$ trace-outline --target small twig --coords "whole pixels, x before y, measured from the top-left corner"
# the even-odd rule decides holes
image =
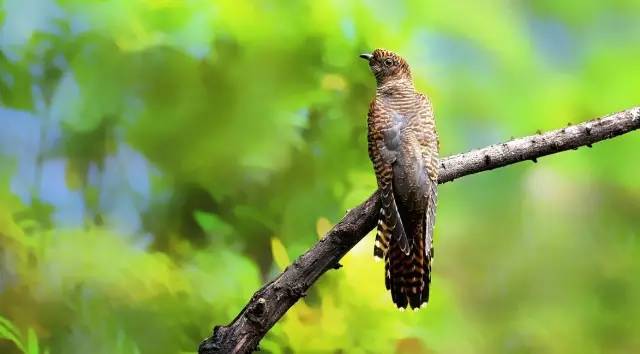
[[[276,278],[257,291],[246,306],[228,326],[216,326],[211,337],[203,341],[199,348],[199,354],[228,353],[248,353],[256,349],[259,342],[268,331],[326,270],[339,268],[339,260],[369,232],[375,227],[379,209],[378,195],[376,191],[365,202],[354,208],[319,241]],[[441,159],[438,183],[445,183],[464,176],[528,160],[536,162],[540,157],[596,143],[640,128],[640,106],[601,118],[541,134],[521,138]]]

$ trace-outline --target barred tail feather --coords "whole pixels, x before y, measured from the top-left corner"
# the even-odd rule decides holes
[[[425,274],[429,273],[428,262],[428,258],[425,252],[425,217],[423,216],[419,222],[415,225],[412,231],[414,237],[415,251],[407,258],[408,263],[405,268],[404,276],[405,280],[405,291],[407,294],[409,304],[413,310],[419,308],[429,299],[422,296],[425,294],[425,289],[428,289],[429,284],[425,280]]]
[[[431,270],[434,257],[433,237],[435,222],[435,215],[437,203],[437,180],[429,179],[429,191],[427,207],[425,218],[425,226],[426,232],[424,240],[425,240],[425,252],[426,258],[424,268],[425,266],[425,272],[423,275],[423,281],[425,285],[423,289],[422,299],[425,305],[429,298],[429,292],[431,280]]]
[[[408,304],[408,300],[406,292],[404,272],[407,256],[397,245],[392,243],[391,249],[386,259],[386,263],[388,267],[388,271],[386,277],[386,281],[389,285],[389,289],[391,293],[392,300],[398,308],[405,309]]]
[[[385,287],[390,290],[393,302],[400,308],[404,309],[409,305],[413,310],[425,306],[429,299],[431,278],[431,268],[433,257],[433,235],[437,195],[435,181],[429,181],[427,210],[413,223],[408,224],[407,234],[413,241],[413,246],[407,255],[393,237],[385,239],[387,247],[383,253],[385,261]]]
[[[377,233],[374,246],[374,256],[376,260],[381,260],[385,258],[388,251],[389,242],[391,234],[389,228],[386,224],[384,220],[384,209],[381,209],[380,214],[380,219],[378,220]]]

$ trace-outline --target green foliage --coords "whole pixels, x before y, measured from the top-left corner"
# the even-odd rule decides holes
[[[5,339],[11,341],[15,344],[17,348],[23,352],[25,352],[25,347],[22,342],[19,338],[18,330],[16,328],[9,320],[5,318],[0,316],[0,339]]]
[[[273,277],[377,186],[366,153],[365,116],[375,83],[358,53],[383,46],[407,56],[418,88],[431,96],[435,107],[443,156],[636,106],[640,84],[640,4],[636,1],[310,1],[304,2],[229,0],[7,0],[0,2],[0,202],[0,315],[0,353],[191,353],[214,325],[230,322],[258,287]],[[372,238],[368,237],[343,259],[344,268],[327,273],[266,337],[260,347],[270,353],[383,353],[482,352],[619,353],[640,351],[635,318],[640,318],[639,262],[640,164],[635,163],[640,144],[636,133],[612,141],[457,181],[440,187],[432,299],[426,311],[399,313],[384,290],[382,266],[372,261]]]
[[[16,326],[10,321],[0,315],[0,340],[5,339],[11,341],[20,352],[27,354],[40,354],[39,343],[36,334],[32,328],[29,328],[27,332],[26,341],[23,340]],[[46,349],[41,353],[47,354],[50,352]]]

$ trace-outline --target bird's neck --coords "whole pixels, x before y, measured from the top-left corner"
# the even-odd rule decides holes
[[[377,88],[376,92],[378,96],[401,96],[415,93],[415,88],[411,79],[403,78],[392,80],[379,84]]]

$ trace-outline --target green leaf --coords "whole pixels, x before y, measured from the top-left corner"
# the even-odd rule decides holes
[[[10,331],[16,335],[19,335],[19,332],[17,328],[11,321],[6,318],[2,316],[0,316],[0,328],[4,328],[3,327]]]
[[[230,233],[232,229],[230,225],[226,223],[216,215],[214,214],[198,210],[194,211],[194,217],[197,223],[204,231],[220,235],[226,235]]]
[[[278,237],[272,237],[271,240],[272,253],[274,260],[280,269],[283,270],[290,264],[290,260],[288,255],[286,249]]]
[[[37,336],[35,332],[32,328],[29,328],[27,338],[28,344],[27,342],[27,347],[28,351],[25,353],[30,354],[39,354],[39,347],[38,340]]]
[[[11,341],[15,344],[17,348],[24,352],[24,346],[19,338],[19,333],[17,329],[13,323],[4,317],[0,316],[0,339],[6,339]]]

